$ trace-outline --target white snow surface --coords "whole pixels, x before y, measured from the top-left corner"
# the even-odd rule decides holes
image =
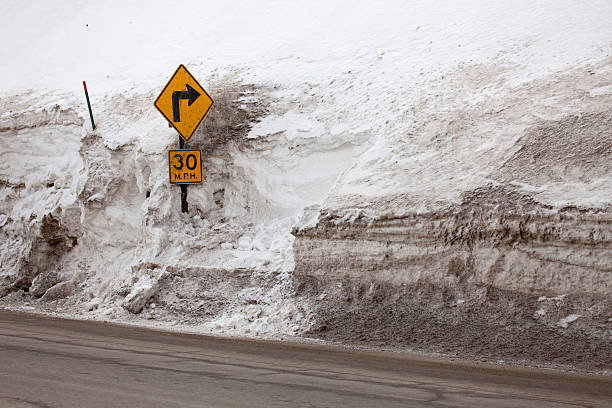
[[[586,7],[573,1],[532,1],[494,2],[483,0],[429,2],[425,1],[299,1],[288,4],[282,1],[161,1],[79,1],[54,0],[27,4],[11,0],[2,2],[3,23],[0,29],[5,42],[0,61],[2,72],[0,90],[13,92],[18,89],[70,90],[81,99],[81,79],[90,80],[92,93],[134,92],[134,87],[147,90],[158,88],[179,63],[184,63],[202,79],[216,70],[229,68],[247,70],[247,75],[277,82],[325,84],[348,70],[378,80],[361,90],[365,96],[375,88],[381,93],[387,90],[380,83],[394,88],[421,82],[424,75],[433,77],[460,63],[486,61],[499,54],[512,53],[513,62],[523,64],[521,80],[588,61],[605,53],[612,33],[609,22],[612,12],[608,1],[593,1]]]
[[[311,225],[320,207],[346,206],[348,221],[372,200],[391,194],[418,192],[423,198],[412,210],[428,210],[439,200],[456,200],[462,191],[492,182],[488,174],[496,161],[511,154],[515,141],[537,119],[556,119],[574,106],[542,97],[523,122],[498,124],[490,121],[471,128],[470,138],[458,138],[455,143],[437,150],[421,139],[453,129],[436,126],[436,121],[462,109],[509,97],[515,90],[553,75],[604,62],[612,50],[612,3],[608,0],[585,3],[570,1],[332,1],[180,1],[51,1],[27,3],[7,0],[0,3],[0,33],[5,40],[0,55],[0,110],[1,150],[0,177],[5,184],[0,222],[6,233],[3,238],[0,276],[13,274],[20,254],[32,247],[31,227],[50,213],[79,234],[78,244],[59,261],[64,273],[89,272],[82,285],[90,298],[85,308],[106,316],[122,316],[121,301],[113,297],[141,265],[219,268],[223,270],[245,269],[278,276],[273,290],[262,293],[241,292],[231,307],[205,326],[212,331],[239,333],[295,333],[299,308],[286,297],[293,260],[291,228]],[[205,85],[227,81],[255,85],[272,101],[266,115],[253,125],[246,139],[265,147],[248,150],[231,145],[225,154],[209,156],[205,184],[188,188],[191,211],[187,216],[178,210],[178,188],[167,184],[166,150],[175,148],[176,134],[153,107],[155,97],[181,62]],[[532,185],[516,179],[516,186],[550,205],[608,206],[612,197],[610,173],[589,183]],[[86,79],[98,128],[92,133],[82,88]],[[593,98],[611,97],[610,84],[600,83],[584,91]],[[140,277],[132,291],[152,289],[150,278]],[[261,307],[240,302],[253,296],[267,299]],[[609,65],[600,65],[598,75],[610,79]],[[222,190],[223,208],[215,204],[214,194]],[[260,101],[243,95],[244,106]]]

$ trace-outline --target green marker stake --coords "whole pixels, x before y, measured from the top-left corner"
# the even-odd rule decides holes
[[[86,97],[88,107],[91,121],[92,127],[94,131],[95,129],[95,125],[92,112],[91,106],[85,81],[83,81],[83,85]]]

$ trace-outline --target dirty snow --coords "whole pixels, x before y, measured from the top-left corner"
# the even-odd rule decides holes
[[[297,304],[290,278],[294,266],[292,229],[313,226],[321,208],[346,208],[345,216],[333,222],[353,222],[380,198],[405,193],[416,200],[393,208],[394,213],[427,211],[458,199],[463,191],[496,182],[490,176],[500,161],[515,153],[517,139],[537,120],[551,120],[570,113],[582,96],[561,88],[556,95],[543,95],[533,84],[563,72],[595,66],[596,78],[608,78],[612,33],[610,1],[578,2],[403,1],[215,2],[71,2],[57,0],[26,6],[15,0],[0,4],[0,33],[7,39],[0,54],[1,208],[0,279],[54,268],[65,282],[56,296],[68,296],[73,288],[72,312],[103,318],[129,319],[125,306],[134,313],[162,309],[150,303],[157,289],[156,277],[176,268],[181,278],[189,279],[192,268],[218,271],[221,276],[242,271],[271,284],[266,290],[255,284],[239,289],[215,316],[199,324],[211,332],[242,334],[295,334],[309,326],[308,302]],[[190,215],[179,213],[177,188],[167,184],[166,150],[176,147],[177,136],[153,107],[153,100],[179,63],[185,64],[207,89],[227,90],[233,83],[251,85],[258,91],[242,91],[236,102],[242,111],[253,104],[267,107],[253,122],[236,124],[236,129],[250,127],[245,135],[206,152],[205,184],[189,188]],[[513,186],[556,208],[573,205],[604,209],[610,205],[612,177],[610,173],[585,181],[538,184],[529,180],[512,179]],[[495,112],[487,113],[489,120],[454,134],[453,123],[469,122],[459,112],[490,102]],[[524,99],[533,99],[535,108],[527,115],[519,109],[510,116],[502,110],[517,90],[524,90]],[[583,92],[601,104],[611,93],[608,83],[585,83]],[[91,131],[80,81],[87,80],[98,129]],[[435,148],[429,141],[449,132],[453,143]],[[209,119],[191,144],[206,143]]]

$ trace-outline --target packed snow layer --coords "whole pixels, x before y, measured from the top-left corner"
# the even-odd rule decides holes
[[[0,7],[3,23],[0,28],[3,38],[12,38],[4,45],[0,60],[3,74],[0,78],[0,88],[5,94],[24,89],[61,89],[81,96],[80,80],[89,80],[92,95],[110,92],[128,95],[140,90],[158,89],[179,63],[183,63],[201,79],[228,69],[239,70],[252,81],[285,84],[309,84],[313,97],[324,97],[318,89],[323,86],[340,101],[354,101],[347,107],[362,104],[361,112],[368,111],[367,107],[390,108],[403,100],[431,93],[419,85],[463,64],[484,63],[496,57],[515,69],[508,79],[517,83],[585,63],[606,54],[612,32],[609,22],[612,12],[606,0],[590,2],[588,8],[572,1],[534,2],[523,0],[510,3],[481,0],[428,2],[423,0],[354,2],[349,0],[296,2],[268,1],[261,2],[237,1],[222,2],[187,0],[176,4],[163,1],[132,2],[112,1],[103,2],[55,0],[29,6],[20,1],[4,1]]]
[[[379,231],[377,221],[423,214],[432,220],[431,231],[441,230],[437,213],[459,208],[470,222],[449,232],[468,239],[474,225],[502,231],[510,223],[488,223],[468,213],[474,190],[519,193],[553,221],[564,217],[563,208],[593,216],[599,228],[586,264],[565,282],[549,268],[541,275],[528,266],[518,279],[507,271],[521,264],[522,248],[512,248],[515,257],[492,277],[479,268],[478,281],[519,290],[565,291],[573,282],[586,292],[610,283],[609,211],[612,194],[610,136],[612,6],[607,1],[591,2],[588,8],[575,2],[402,2],[216,2],[146,3],[53,1],[28,7],[11,1],[0,4],[3,38],[12,38],[0,52],[1,234],[0,296],[30,289],[41,272],[58,274],[44,280],[55,295],[64,294],[70,307],[96,316],[121,318],[136,310],[153,319],[189,319],[214,331],[293,334],[311,325],[313,299],[294,297],[293,271],[341,277],[394,263],[384,232],[373,240],[364,239]],[[153,107],[154,99],[178,64],[183,62],[216,100],[214,108],[187,147],[203,149],[205,183],[189,187],[189,214],[179,212],[179,188],[168,184],[166,151],[177,146],[177,135]],[[419,277],[436,279],[449,265],[433,268],[426,258],[413,275],[379,267],[380,277],[402,284]],[[436,259],[439,242],[417,249],[397,244],[405,266],[414,250]],[[80,86],[87,79],[97,128],[92,132]],[[464,247],[450,258],[460,278],[471,260]],[[586,248],[550,256],[572,266]],[[578,213],[567,236],[588,240],[574,227],[583,221]],[[525,231],[522,224],[505,232],[513,237]],[[509,215],[487,207],[478,214]],[[420,229],[418,220],[398,235]],[[547,226],[536,222],[534,237]],[[352,236],[343,243],[335,234]],[[44,291],[37,281],[35,294]],[[362,263],[364,269],[346,267]]]

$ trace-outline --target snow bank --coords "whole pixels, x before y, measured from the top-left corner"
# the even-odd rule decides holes
[[[296,267],[293,232],[312,229],[324,219],[340,230],[347,223],[358,227],[386,217],[442,210],[465,199],[465,193],[486,186],[506,186],[523,192],[552,213],[567,206],[607,212],[612,194],[608,135],[611,69],[610,48],[612,7],[605,1],[590,2],[589,8],[568,0],[552,4],[523,1],[508,3],[399,1],[373,2],[215,2],[185,1],[175,5],[156,0],[144,3],[55,1],[28,7],[14,0],[0,4],[0,32],[8,39],[0,56],[0,136],[2,143],[0,171],[0,290],[0,296],[27,290],[42,271],[52,271],[76,286],[69,307],[99,316],[129,317],[121,306],[159,320],[165,317],[159,309],[188,308],[178,295],[199,296],[201,324],[214,331],[291,334],[310,325],[309,300],[294,297],[293,272]],[[167,183],[166,151],[177,146],[177,136],[153,107],[154,99],[178,64],[183,62],[216,100],[215,108],[187,146],[203,149],[205,183],[189,187],[189,214],[179,212],[179,189]],[[565,150],[550,149],[557,134],[573,135],[584,132],[583,142],[569,159]],[[81,87],[84,78],[88,83],[98,129],[91,131]],[[143,271],[174,271],[157,288]],[[235,287],[223,282],[221,276],[235,276]],[[216,285],[206,297],[203,292],[212,281]],[[544,168],[533,158],[546,156]]]

